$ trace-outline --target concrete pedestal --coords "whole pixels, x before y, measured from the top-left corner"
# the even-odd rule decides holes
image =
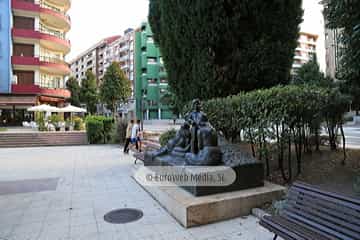
[[[261,206],[266,203],[279,199],[283,196],[285,188],[281,186],[266,182],[264,186],[245,190],[216,194],[199,197],[194,196],[180,187],[158,186],[143,186],[141,180],[134,175],[134,179],[156,200],[182,225],[187,228],[195,226],[207,224],[250,214],[253,208]]]

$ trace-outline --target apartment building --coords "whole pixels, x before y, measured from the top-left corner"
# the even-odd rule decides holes
[[[71,0],[5,0],[0,2],[0,120],[0,125],[19,125],[24,119],[29,120],[34,118],[33,114],[25,111],[30,106],[44,103],[59,106],[63,105],[66,99],[70,97],[70,92],[65,89],[65,77],[70,73],[70,69],[68,65],[65,61],[65,56],[70,50],[70,42],[66,38],[66,33],[70,30],[71,24],[70,18],[67,14],[71,4]]]
[[[71,76],[77,79],[80,84],[87,71],[92,71],[96,77],[98,86],[100,85],[108,67],[110,66],[112,62],[118,62],[120,66],[132,84],[132,89],[134,89],[134,82],[135,76],[134,61],[135,31],[130,28],[125,30],[123,36],[113,36],[102,40],[81,54],[72,61],[71,62]],[[133,95],[126,104],[120,105],[118,111],[124,115],[130,114],[132,118],[135,110]],[[106,112],[105,106],[98,106],[98,112]]]
[[[167,75],[161,55],[160,50],[155,45],[152,32],[150,26],[147,22],[144,22],[139,29],[136,30],[135,37],[135,88],[136,110],[136,115],[138,119],[144,119],[148,120],[157,119],[169,119],[173,117],[170,107],[162,102],[162,97],[168,92],[168,86]]]
[[[106,51],[108,46],[112,43],[120,38],[122,36],[114,36],[103,39],[82,53],[70,62],[71,72],[71,77],[76,78],[80,85],[85,76],[86,72],[89,70],[93,72],[97,80],[97,84],[99,85],[104,75],[105,71],[104,67],[106,59]]]
[[[294,61],[292,67],[292,74],[295,74],[297,70],[298,69],[304,64],[310,60],[316,53],[316,50],[318,35],[304,32],[300,32],[300,35],[298,41],[298,45],[296,49],[295,50]]]

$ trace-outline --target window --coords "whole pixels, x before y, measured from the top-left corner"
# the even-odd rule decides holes
[[[156,64],[157,62],[157,58],[155,57],[148,57],[147,59],[147,63],[150,64]]]
[[[149,84],[156,84],[157,80],[156,82],[156,79],[149,79],[147,80]]]
[[[147,40],[149,43],[153,43],[154,41],[153,42],[153,37],[149,36],[148,35]]]
[[[161,78],[160,81],[160,83],[165,84],[167,84],[168,83],[167,79],[163,78]]]

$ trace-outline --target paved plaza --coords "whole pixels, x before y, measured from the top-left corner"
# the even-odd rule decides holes
[[[186,229],[179,224],[130,177],[134,168],[132,156],[123,155],[120,148],[114,145],[101,146],[54,147],[14,149],[0,149],[0,203],[0,240],[7,240],[99,240],[156,239],[156,240],[199,239],[223,240],[230,239],[255,240],[269,240],[274,236],[258,225],[258,219],[252,216],[244,217],[205,226]],[[118,208],[136,208],[142,210],[144,214],[143,218],[138,221],[126,224],[118,225],[106,223],[103,219],[105,213]],[[7,185],[10,191],[3,186]]]

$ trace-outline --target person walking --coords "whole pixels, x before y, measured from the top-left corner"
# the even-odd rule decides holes
[[[142,144],[143,134],[143,130],[139,128],[137,135],[137,143],[139,152],[142,152]],[[137,125],[139,126],[141,125],[141,121],[139,120],[137,120]]]
[[[131,137],[131,143],[134,144],[135,144],[136,148],[136,150],[139,150],[138,141],[137,142],[138,133],[140,128],[138,123],[141,121],[137,120],[137,123],[134,124],[132,128]]]
[[[128,124],[126,130],[125,144],[124,149],[124,153],[129,153],[129,145],[131,141],[132,129],[134,124],[134,120],[131,120]]]

